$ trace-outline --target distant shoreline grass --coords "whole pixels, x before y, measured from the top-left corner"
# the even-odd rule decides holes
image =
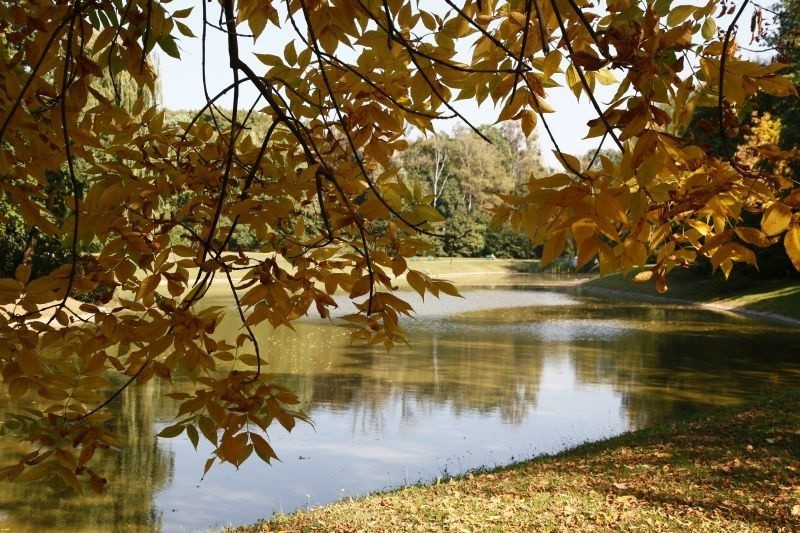
[[[715,310],[733,311],[760,318],[775,320],[800,325],[800,279],[774,280],[763,280],[744,278],[725,280],[720,277],[689,270],[675,270],[667,277],[668,289],[667,293],[659,294],[655,289],[653,283],[636,283],[619,275],[613,275],[595,278],[581,285],[581,289],[590,292],[605,292],[654,301],[667,301],[699,306]]]
[[[725,280],[719,273],[713,275],[692,270],[676,269],[668,276],[668,292],[661,294],[657,292],[653,283],[636,283],[620,274],[605,276],[570,273],[553,274],[546,272],[538,272],[538,260],[526,260],[477,258],[416,258],[408,261],[409,268],[421,271],[431,276],[448,279],[458,286],[530,283],[529,274],[536,274],[536,285],[578,286],[577,292],[602,293],[631,298],[699,306],[714,310],[732,311],[759,318],[800,325],[800,279],[774,280],[761,280],[742,277]]]
[[[274,516],[271,520],[228,530],[240,533],[312,531],[589,531],[604,530],[643,531],[798,531],[800,520],[800,390],[771,395],[765,400],[733,408],[719,408],[685,420],[660,424],[655,427],[588,444],[554,455],[484,472],[475,473],[436,484],[406,487],[292,514]]]

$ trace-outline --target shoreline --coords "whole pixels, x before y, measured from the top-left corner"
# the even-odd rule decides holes
[[[702,302],[666,296],[644,294],[594,286],[587,283],[576,285],[587,293],[628,298],[641,301],[658,302],[689,307],[695,307],[717,312],[730,313],[758,319],[782,323],[788,325],[800,325],[800,319],[772,312],[749,309],[731,304],[708,302]]]
[[[800,487],[796,480],[800,465],[800,430],[800,390],[790,390],[742,406],[715,408],[686,418],[660,423],[653,427],[577,446],[559,453],[447,479],[349,498],[289,514],[278,514],[255,524],[226,528],[229,533],[360,531],[609,531],[796,531],[800,526]]]
[[[653,427],[583,444],[551,456],[542,456],[514,464],[474,472],[442,481],[438,480],[369,494],[285,515],[279,514],[259,523],[225,530],[242,533],[263,533],[277,531],[397,531],[503,530],[522,531],[559,530],[625,530],[800,531],[800,455],[800,390],[792,389],[769,394],[763,399],[732,407],[711,407],[700,414],[659,423]],[[755,286],[730,294],[720,294],[717,302],[646,293],[603,287],[584,279],[560,285],[568,291],[705,309],[790,325],[800,325],[799,319],[763,309],[774,303],[770,286]],[[762,310],[744,307],[756,303]]]

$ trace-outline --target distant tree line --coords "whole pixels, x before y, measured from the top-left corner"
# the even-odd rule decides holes
[[[440,229],[445,237],[434,242],[435,255],[444,256],[523,258],[534,257],[535,251],[526,237],[506,227],[495,228],[490,225],[491,209],[501,201],[502,195],[519,192],[528,180],[546,171],[535,135],[527,138],[516,124],[505,124],[498,126],[482,126],[481,133],[491,140],[490,144],[465,127],[457,127],[452,132],[416,139],[402,157],[402,164],[406,178],[412,186],[422,187],[429,196],[431,203],[445,218]]]
[[[501,201],[501,195],[519,192],[530,177],[545,173],[536,136],[527,139],[517,124],[506,124],[499,126],[482,126],[481,133],[492,142],[490,144],[466,127],[457,127],[450,132],[416,139],[402,156],[402,177],[409,188],[416,188],[441,215],[444,220],[438,224],[439,237],[423,237],[427,242],[430,255],[439,256],[518,258],[532,258],[536,253],[527,237],[507,227],[493,228],[490,223],[491,209]],[[165,121],[183,127],[193,119],[212,123],[216,115],[226,110],[208,110],[197,117],[197,111],[166,110]],[[258,250],[262,245],[254,230],[246,225],[238,225],[230,243],[231,248],[248,251]],[[303,232],[312,236],[322,222],[313,204],[301,209]],[[185,229],[178,227],[173,234],[177,241],[187,237]],[[266,130],[270,125],[263,119],[252,128]],[[176,208],[183,201],[183,197],[174,198]],[[294,232],[298,226],[296,220],[291,226]],[[262,132],[253,132],[256,137]]]

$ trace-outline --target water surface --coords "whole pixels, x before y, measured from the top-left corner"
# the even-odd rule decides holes
[[[799,338],[792,328],[709,311],[614,300],[546,289],[505,287],[469,291],[464,299],[416,302],[417,318],[406,322],[411,347],[399,346],[392,351],[347,345],[347,331],[320,320],[305,320],[296,329],[259,332],[274,380],[297,392],[316,426],[299,425],[290,435],[277,427],[269,435],[282,461],[269,467],[253,458],[239,469],[217,465],[201,482],[200,478],[210,449],[194,450],[186,437],[162,441],[153,436],[171,421],[175,406],[163,397],[168,385],[153,383],[128,395],[116,406],[115,423],[130,438],[131,446],[102,465],[112,482],[106,495],[71,496],[68,489],[33,484],[0,485],[0,530],[19,531],[194,531],[216,526],[247,523],[270,515],[377,490],[512,462],[651,424],[657,420],[713,405],[738,403],[772,389],[800,384],[800,362],[794,349]],[[3,442],[3,463],[19,448]],[[233,321],[218,333],[233,336],[239,333]]]

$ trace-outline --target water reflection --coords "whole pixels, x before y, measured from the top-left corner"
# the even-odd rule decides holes
[[[154,432],[158,414],[173,408],[166,399],[158,383],[151,382],[135,394],[124,395],[115,411],[111,423],[129,442],[124,453],[110,453],[102,457],[97,469],[112,478],[108,488],[102,495],[91,493],[76,496],[72,490],[60,484],[30,483],[0,484],[0,530],[18,532],[68,531],[148,531],[161,529],[163,511],[157,505],[155,499],[156,493],[173,481],[174,456],[159,446]],[[4,438],[0,447],[0,464],[8,464],[19,457],[19,452],[28,449]],[[7,404],[5,400],[0,406],[4,411]]]
[[[771,388],[800,384],[800,365],[792,349],[798,338],[792,329],[672,306],[636,305],[554,291],[501,289],[470,292],[466,300],[448,299],[444,303],[416,302],[418,317],[409,324],[411,347],[398,346],[391,352],[346,344],[347,332],[322,321],[306,320],[293,331],[260,332],[274,378],[299,394],[317,427],[299,426],[290,436],[277,429],[270,436],[283,461],[270,468],[251,460],[237,473],[233,468],[215,467],[203,482],[199,481],[208,449],[195,452],[188,440],[154,441],[155,426],[167,424],[174,411],[157,389],[147,389],[128,396],[115,418],[134,438],[132,447],[113,459],[117,462],[110,493],[99,499],[66,497],[52,489],[22,485],[0,485],[0,509],[9,516],[0,526],[18,530],[63,529],[202,530],[211,525],[239,524],[284,511],[378,489],[507,462],[650,424],[658,419],[705,405],[735,403]],[[232,320],[219,334],[234,337],[238,327]],[[53,508],[52,515],[30,516],[41,507]]]

